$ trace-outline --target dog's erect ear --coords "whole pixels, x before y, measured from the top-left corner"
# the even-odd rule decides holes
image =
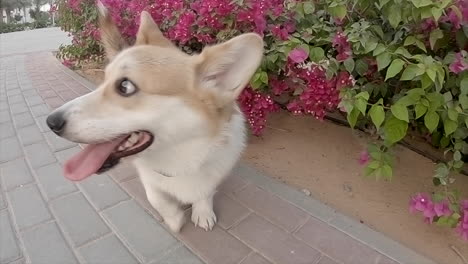
[[[99,21],[101,37],[101,40],[104,46],[105,51],[107,56],[110,60],[122,50],[128,46],[127,42],[123,38],[118,29],[114,23],[106,7],[98,0],[97,5],[99,13]]]
[[[236,99],[248,83],[260,64],[263,56],[263,40],[259,35],[252,33],[248,33],[236,37],[224,43],[205,48],[197,58],[196,73],[199,88],[212,90],[215,94],[222,96],[223,103],[227,103]]]
[[[136,39],[135,45],[155,45],[163,47],[174,47],[170,40],[164,37],[164,36],[157,25],[154,21],[149,13],[145,11],[143,11],[140,16],[140,24]]]

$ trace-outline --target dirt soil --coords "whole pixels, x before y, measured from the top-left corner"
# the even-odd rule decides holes
[[[309,117],[293,117],[286,113],[280,113],[272,116],[269,122],[269,126],[262,137],[251,137],[243,159],[273,177],[300,190],[307,191],[314,197],[343,213],[432,259],[442,264],[466,264],[453,248],[468,259],[468,243],[461,240],[454,230],[425,224],[420,214],[414,215],[409,213],[408,206],[410,196],[418,192],[437,190],[432,184],[432,177],[435,165],[431,160],[402,146],[396,147],[396,159],[394,177],[391,183],[362,177],[362,167],[358,163],[359,154],[366,147],[366,138],[365,134],[325,121],[318,121]],[[102,80],[102,70],[85,69],[77,72],[96,84]],[[462,191],[463,197],[468,197],[468,176],[458,175],[454,187]]]

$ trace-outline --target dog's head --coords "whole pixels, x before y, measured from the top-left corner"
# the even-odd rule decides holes
[[[200,54],[190,56],[181,51],[167,39],[163,35],[151,17],[147,12],[142,12],[140,25],[135,44],[129,47],[120,34],[105,8],[100,5],[100,26],[102,39],[109,62],[106,68],[104,81],[95,91],[69,102],[52,112],[47,119],[48,126],[58,135],[72,141],[89,145],[65,164],[65,175],[71,180],[80,180],[94,173],[104,171],[114,166],[120,158],[136,154],[146,150],[153,144],[163,144],[167,142],[188,140],[193,138],[214,136],[222,130],[222,126],[235,112],[235,100],[247,84],[261,62],[263,51],[263,41],[258,35],[251,33],[238,36],[224,43],[205,48]]]

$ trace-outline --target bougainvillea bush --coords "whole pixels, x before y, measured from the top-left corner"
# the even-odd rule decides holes
[[[268,114],[282,108],[296,115],[309,115],[321,120],[330,112],[341,113],[352,127],[358,127],[371,133],[376,139],[360,157],[366,176],[390,179],[393,173],[392,147],[410,133],[418,135],[445,152],[450,158],[448,162],[438,164],[433,180],[434,184],[441,186],[441,191],[431,196],[423,192],[411,197],[410,206],[412,212],[421,212],[427,222],[455,228],[464,238],[468,240],[468,200],[463,200],[449,187],[456,179],[452,175],[461,169],[468,154],[466,139],[468,132],[468,59],[467,47],[468,31],[468,0],[324,0],[318,1],[275,0],[101,0],[108,7],[115,22],[128,40],[132,42],[138,29],[139,15],[142,10],[148,10],[166,36],[187,53],[198,52],[206,45],[225,40],[244,32],[256,32],[265,38],[265,55],[263,63],[239,99],[240,104],[248,119],[254,134],[258,135],[264,130]],[[103,60],[97,25],[97,13],[94,0],[60,0],[61,26],[73,36],[73,45],[61,47],[59,57],[69,66],[79,66],[81,62]]]

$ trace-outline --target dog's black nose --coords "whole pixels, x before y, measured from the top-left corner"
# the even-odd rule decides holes
[[[62,112],[56,112],[51,114],[47,117],[46,122],[49,128],[58,135],[60,135],[63,131],[65,127],[66,121]]]

